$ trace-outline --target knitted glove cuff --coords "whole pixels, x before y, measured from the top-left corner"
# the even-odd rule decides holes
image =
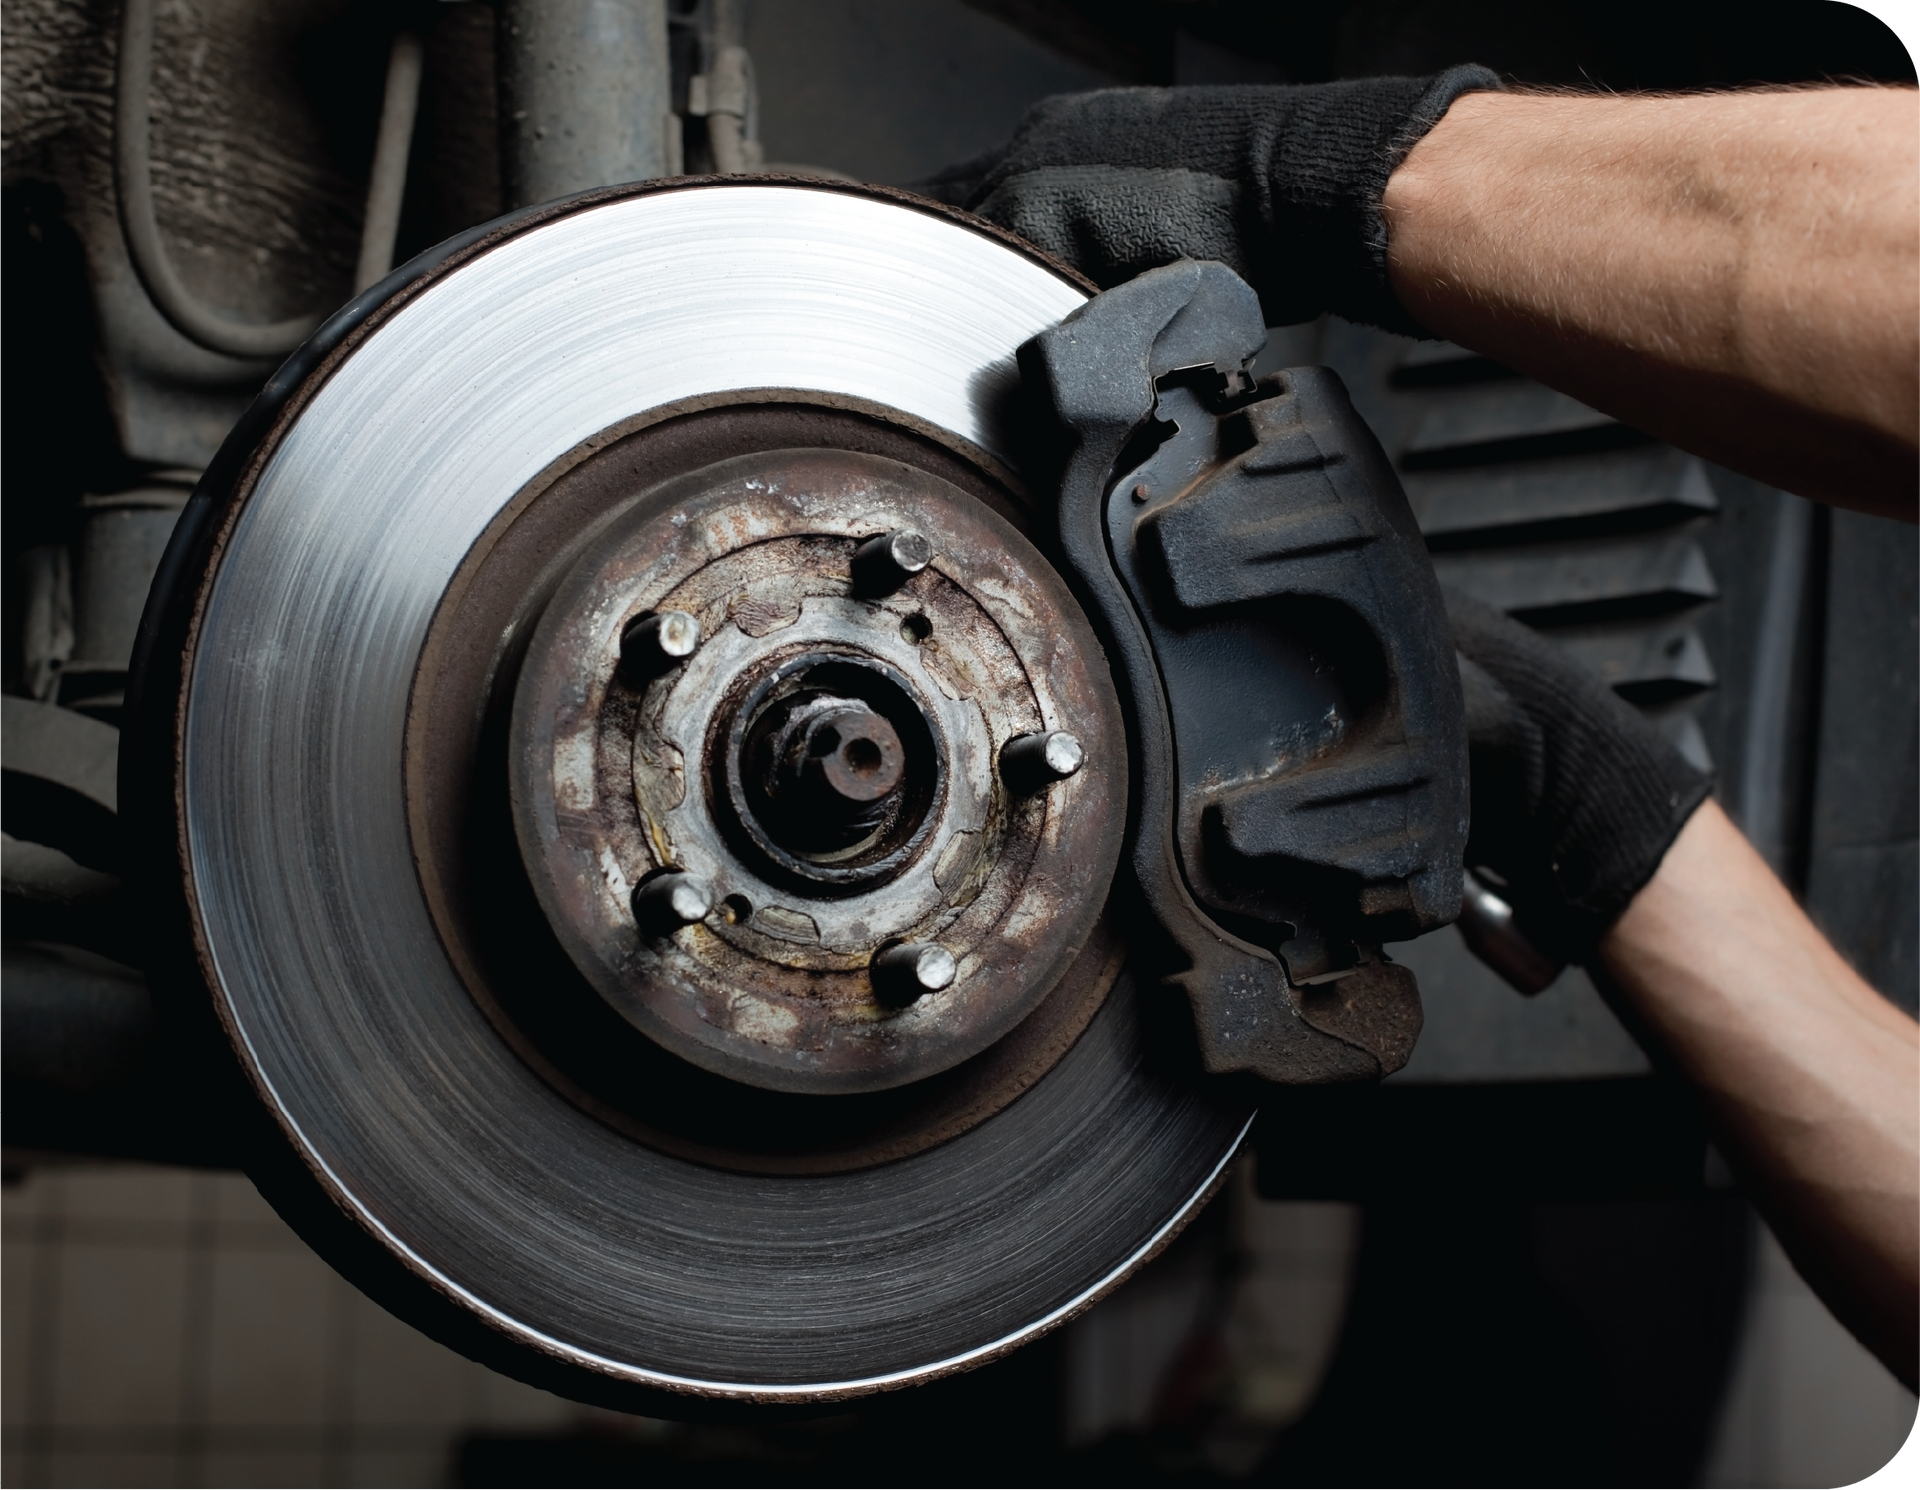
[[[1429,336],[1395,300],[1387,281],[1388,230],[1381,202],[1390,175],[1461,94],[1503,87],[1495,73],[1469,64],[1427,78],[1379,77],[1312,85],[1127,88],[1053,97],[1034,106],[1006,147],[952,168],[916,188],[927,195],[971,209],[1078,267],[1103,288],[1181,258],[1218,260],[1242,274],[1260,294],[1269,324],[1297,324],[1327,311],[1410,335]]]
[[[1455,66],[1431,78],[1427,87],[1393,126],[1361,179],[1360,198],[1364,206],[1362,249],[1370,272],[1345,306],[1330,307],[1344,318],[1413,337],[1434,339],[1433,334],[1413,320],[1390,290],[1388,276],[1389,232],[1383,205],[1387,182],[1415,147],[1463,95],[1474,92],[1505,91],[1505,83],[1489,69],[1474,63]]]

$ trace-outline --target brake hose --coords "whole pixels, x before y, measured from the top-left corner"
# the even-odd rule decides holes
[[[149,94],[152,65],[154,0],[125,0],[117,66],[114,147],[116,188],[123,231],[132,264],[151,301],[169,323],[190,340],[211,351],[247,359],[280,359],[300,345],[324,317],[308,315],[265,324],[232,320],[202,303],[182,283],[160,239],[154,204],[151,171]],[[377,156],[399,150],[398,183],[391,163],[375,158],[373,196],[396,195],[403,188],[407,139],[390,140],[397,132],[411,137],[412,99],[405,100],[403,132],[391,128],[387,116],[396,113],[391,76]],[[378,212],[370,201],[367,228],[385,239],[377,255],[390,261],[399,205]],[[419,73],[418,42],[407,36],[402,43],[409,48],[403,67],[408,86],[417,94]],[[362,242],[361,261],[363,278],[371,244]]]

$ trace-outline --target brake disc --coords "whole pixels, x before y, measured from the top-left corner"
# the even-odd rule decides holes
[[[959,1370],[1034,1337],[1114,1286],[1174,1233],[1217,1183],[1248,1116],[1181,1066],[1102,911],[1120,854],[1128,792],[1126,744],[1111,675],[1075,598],[1040,551],[1002,417],[1017,385],[1014,350],[1085,302],[1090,287],[981,224],[882,193],[767,182],[613,189],[521,215],[417,261],[338,316],[282,371],[228,443],[184,518],[150,606],[133,695],[130,785],[172,866],[191,963],[273,1133],[262,1168],[301,1175],[284,1209],[314,1244],[396,1310],[493,1365],[585,1398],[641,1387],[758,1400],[827,1400]]]

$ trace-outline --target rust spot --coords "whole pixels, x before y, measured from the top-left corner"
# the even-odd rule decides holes
[[[934,869],[934,879],[941,889],[951,897],[959,884],[973,866],[980,850],[980,835],[964,831],[955,834]]]
[[[751,994],[737,995],[731,1008],[731,1027],[733,1031],[761,1044],[779,1047],[794,1048],[802,1023],[798,1015],[776,1002]]]
[[[763,637],[778,629],[792,625],[799,617],[799,606],[796,600],[787,603],[771,598],[743,594],[734,601],[729,611],[730,620],[741,630],[752,637]]]
[[[766,934],[788,941],[810,943],[819,941],[818,926],[812,917],[804,912],[780,905],[763,906],[754,916],[752,924]]]

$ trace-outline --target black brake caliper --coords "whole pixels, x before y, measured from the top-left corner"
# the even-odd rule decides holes
[[[1049,409],[1060,438],[1059,536],[1071,574],[1101,628],[1128,706],[1134,775],[1130,858],[1146,901],[1188,966],[1170,976],[1190,996],[1207,1069],[1296,1083],[1377,1078],[1405,1065],[1422,1020],[1412,973],[1384,959],[1379,946],[1443,926],[1458,914],[1468,813],[1466,733],[1455,657],[1440,589],[1404,493],[1380,446],[1330,369],[1294,368],[1254,384],[1248,370],[1266,335],[1255,293],[1225,266],[1183,260],[1105,292],[1020,350],[1026,390]]]

